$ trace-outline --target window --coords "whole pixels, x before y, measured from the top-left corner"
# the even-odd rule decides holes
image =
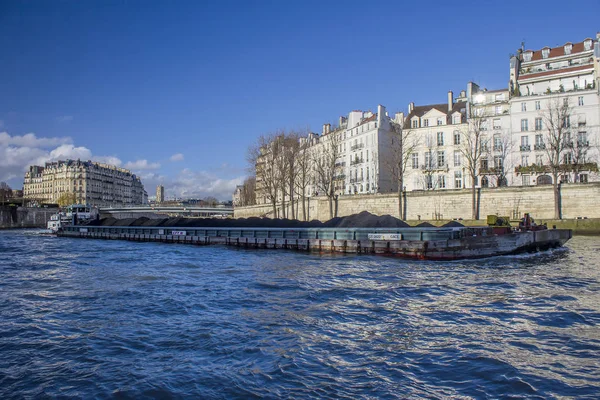
[[[523,151],[528,151],[530,150],[528,140],[528,136],[524,135],[526,136],[521,136],[521,143],[520,150]]]
[[[542,49],[542,56],[544,59],[548,58],[550,51],[550,49],[549,48],[546,48]]]
[[[528,120],[526,119],[522,119],[521,122],[521,131],[528,131]]]
[[[454,151],[454,166],[456,167],[460,167],[461,165],[461,152],[459,151]]]
[[[432,161],[431,152],[426,152],[425,155],[425,168],[429,168],[428,169],[432,168]]]
[[[495,114],[497,115],[502,114],[502,106],[498,105],[496,106],[495,107]]]
[[[522,178],[522,185],[525,186],[529,186],[530,184],[530,176],[528,175],[523,175]]]
[[[571,164],[573,159],[572,157],[572,153],[570,152],[568,152],[564,154],[564,164]]]
[[[541,105],[540,101],[535,101],[535,108],[536,110],[540,110],[541,109]]]
[[[591,39],[586,39],[584,42],[584,48],[586,51],[591,49],[591,45],[592,43]]]
[[[493,163],[494,161],[494,168],[498,170],[502,170],[503,166],[503,158],[500,156],[494,156]]]
[[[429,175],[425,177],[426,189],[432,189],[433,187],[433,177],[430,175]]]
[[[481,170],[485,171],[489,170],[489,163],[487,159],[482,159],[481,162]]]
[[[579,174],[579,182],[582,183],[588,183],[588,175],[586,174]]]
[[[412,168],[415,169],[419,168],[419,158],[417,153],[413,153],[412,156]]]
[[[461,116],[459,115],[454,115],[452,120],[453,122],[453,124],[460,124],[461,120]]]
[[[537,155],[536,156],[536,161],[535,163],[540,166],[543,165],[543,155],[539,154]]]
[[[462,188],[462,175],[461,171],[455,171],[455,185],[454,185],[456,189]]]
[[[459,131],[455,131],[454,134],[454,145],[460,145],[461,140],[461,136]]]
[[[493,129],[501,129],[501,119],[499,118],[493,120]]]
[[[578,104],[579,106],[583,106],[584,104],[584,100],[583,96],[579,96],[578,99]]]
[[[570,126],[570,116],[565,116],[563,120],[563,128],[569,128]]]
[[[587,139],[587,132],[583,131],[577,133],[577,146],[580,147],[585,147],[589,146],[589,143]]]
[[[569,43],[564,46],[564,54],[567,55],[571,54],[572,48],[572,44]]]
[[[495,97],[495,101],[503,101],[504,99],[504,94],[496,94]]]
[[[438,127],[439,125],[443,125],[443,121],[440,117],[439,119],[438,117],[437,122]]]
[[[524,167],[529,165],[528,157],[530,157],[527,155],[522,155],[521,158],[521,166],[525,166]]]
[[[545,149],[545,146],[543,140],[543,136],[542,134],[538,134],[536,135],[535,136],[535,142],[534,149],[537,150],[541,150]]]
[[[429,125],[429,121],[428,119],[424,119],[423,121],[423,125],[424,127],[428,127]]]
[[[532,52],[530,51],[526,51],[528,52],[523,53],[523,59],[526,63],[527,62],[531,61],[532,56]]]
[[[412,128],[418,128],[418,122],[416,119],[412,121]]]
[[[445,164],[445,152],[443,151],[438,151],[437,154],[437,164],[440,168],[444,166]]]
[[[437,145],[439,146],[443,146],[444,144],[444,136],[443,132],[438,132],[437,135]]]
[[[445,176],[446,175],[438,175],[438,187],[440,188],[444,188],[446,187]]]
[[[494,141],[494,145],[493,143],[494,149],[494,151],[502,151],[502,139],[500,135],[494,135],[493,139]]]
[[[527,103],[523,102],[521,104],[521,111],[523,112],[527,111],[526,104]]]
[[[535,130],[538,131],[542,130],[542,118],[540,117],[536,118],[535,119]]]

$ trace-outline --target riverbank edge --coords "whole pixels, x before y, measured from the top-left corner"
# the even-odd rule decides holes
[[[555,227],[558,229],[572,229],[573,235],[584,236],[600,236],[600,218],[592,218],[590,219],[564,219],[560,220],[552,219],[535,219],[536,224],[546,224],[550,228]],[[447,220],[408,220],[407,223],[412,226],[415,226],[421,223],[426,222],[430,223],[436,226],[440,226],[451,221]],[[483,218],[479,220],[459,220],[458,222],[466,226],[481,226],[487,224]],[[511,221],[511,226],[517,226],[519,222]]]

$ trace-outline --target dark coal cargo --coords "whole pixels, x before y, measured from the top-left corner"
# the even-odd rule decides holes
[[[285,219],[276,219],[252,217],[235,219],[195,218],[176,218],[150,219],[145,217],[124,219],[106,218],[90,222],[90,225],[99,226],[137,226],[160,227],[208,227],[231,228],[333,228],[406,228],[411,226],[403,221],[390,215],[378,216],[364,211],[360,213],[342,217],[337,217],[325,222],[321,222],[317,220],[309,221],[304,221]],[[451,226],[458,227],[463,225],[453,220]],[[424,228],[424,222],[418,226]],[[432,227],[435,225],[426,225]]]

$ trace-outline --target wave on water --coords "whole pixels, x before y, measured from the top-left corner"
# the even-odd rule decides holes
[[[585,398],[600,398],[600,368],[596,359],[600,351],[600,270],[597,259],[598,238],[576,237],[564,249],[479,260],[448,262],[415,261],[373,256],[325,256],[293,252],[241,251],[231,248],[59,238],[19,230],[0,232],[0,340],[0,398],[110,397],[141,398]]]

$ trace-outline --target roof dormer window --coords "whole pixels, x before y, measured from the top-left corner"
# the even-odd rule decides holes
[[[584,43],[584,50],[591,50],[592,42],[592,40],[588,38],[589,39],[585,39],[583,43]]]
[[[523,60],[526,62],[531,61],[532,56],[532,52],[531,51],[527,51],[523,53]]]
[[[572,44],[570,43],[568,43],[564,45],[564,54],[567,55],[571,54],[572,50]]]
[[[542,58],[546,59],[547,58],[549,57],[550,49],[546,47],[542,49]]]

